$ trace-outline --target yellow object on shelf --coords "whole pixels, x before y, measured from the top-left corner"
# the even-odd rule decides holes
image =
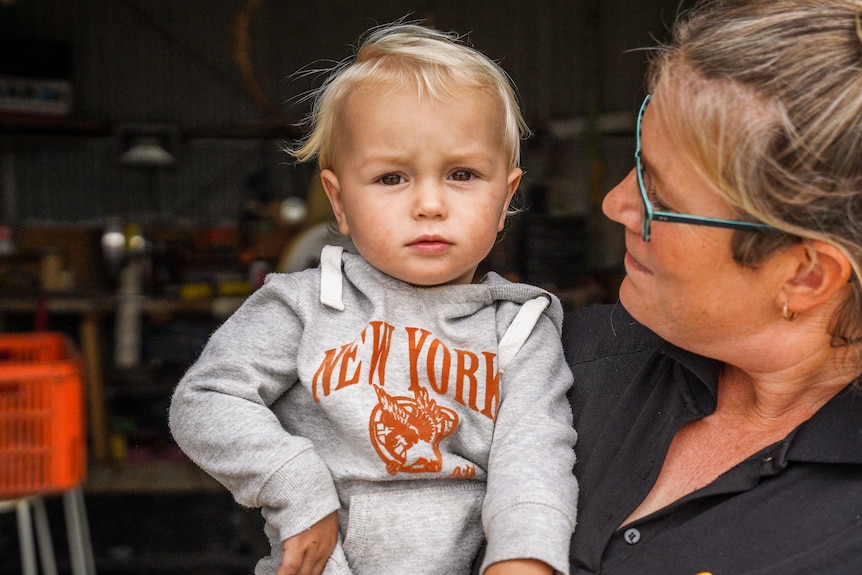
[[[251,285],[248,281],[240,280],[235,281],[225,281],[218,284],[218,295],[223,296],[245,296],[251,294]]]
[[[214,288],[208,283],[191,283],[180,286],[179,293],[180,298],[187,300],[193,300],[210,298],[214,296]]]

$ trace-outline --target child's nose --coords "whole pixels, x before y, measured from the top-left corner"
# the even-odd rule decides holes
[[[446,203],[445,190],[443,185],[435,182],[425,181],[421,181],[416,183],[414,190],[414,207],[413,212],[415,218],[446,218],[448,214]]]

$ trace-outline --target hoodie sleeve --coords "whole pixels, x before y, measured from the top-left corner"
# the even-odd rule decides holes
[[[277,281],[269,281],[249,298],[211,337],[198,359],[182,378],[173,395],[169,413],[169,426],[177,444],[194,462],[225,486],[240,505],[260,507],[268,522],[277,529],[281,541],[304,530],[339,507],[338,499],[329,470],[314,450],[310,441],[287,433],[269,406],[280,397],[297,381],[297,355],[303,324],[295,294],[304,292],[292,276],[280,276]]]
[[[483,521],[488,542],[481,572],[493,563],[511,559],[538,559],[550,565],[559,573],[568,574],[570,539],[576,524],[577,483],[573,474],[575,434],[570,407],[566,395],[572,384],[572,375],[564,358],[558,322],[551,319],[562,316],[559,300],[552,298],[551,307],[539,318],[532,333],[518,353],[501,374],[501,398],[489,460],[487,493],[483,509]]]

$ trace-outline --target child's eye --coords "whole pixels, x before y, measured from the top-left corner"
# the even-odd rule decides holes
[[[390,186],[394,185],[398,185],[404,181],[402,177],[397,174],[387,174],[379,178],[380,183]]]
[[[467,181],[471,180],[474,176],[473,172],[465,169],[458,169],[451,174],[450,178],[456,181]]]

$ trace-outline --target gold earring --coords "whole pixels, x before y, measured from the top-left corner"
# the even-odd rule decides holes
[[[788,309],[788,303],[786,300],[783,305],[782,312],[782,318],[787,321],[792,321],[796,318],[797,314],[796,312],[790,312]]]

